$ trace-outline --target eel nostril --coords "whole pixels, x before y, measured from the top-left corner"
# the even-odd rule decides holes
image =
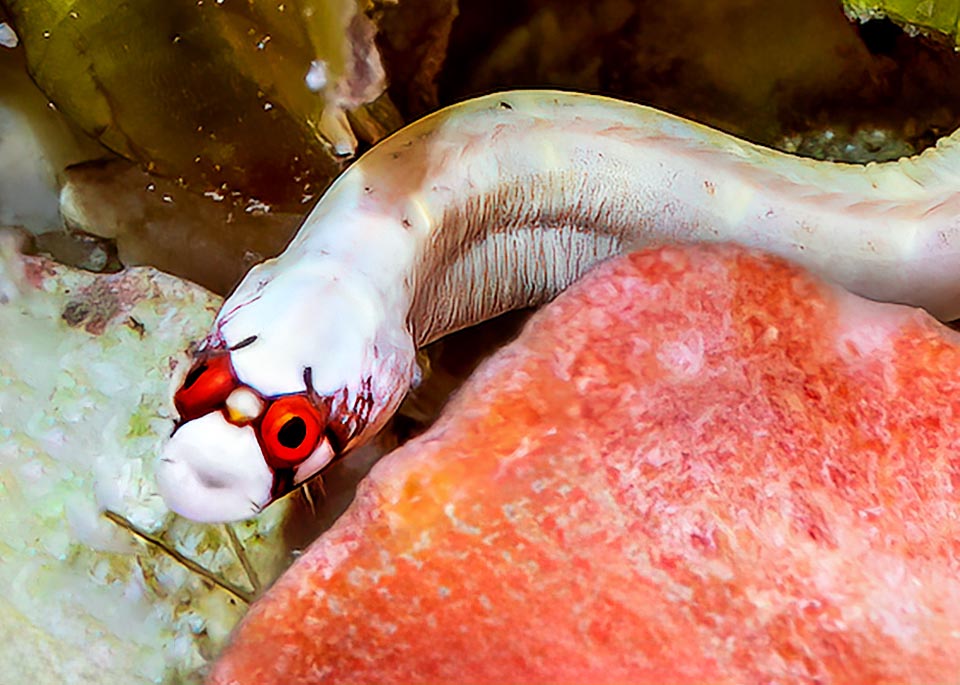
[[[207,369],[207,364],[203,363],[193,368],[187,375],[182,385],[182,389],[187,389],[191,387]]]
[[[174,395],[174,404],[182,421],[190,421],[220,407],[237,384],[232,368],[229,356],[223,354],[199,362],[188,373],[181,387]]]

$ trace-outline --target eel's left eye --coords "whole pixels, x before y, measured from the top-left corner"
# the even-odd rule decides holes
[[[260,425],[260,434],[267,462],[272,468],[292,468],[310,456],[319,444],[323,429],[323,418],[315,406],[307,397],[300,395],[292,395],[279,398],[273,401],[267,410]]]
[[[186,377],[181,387],[174,396],[174,404],[182,420],[187,421],[194,419],[222,406],[237,383],[232,371],[229,356],[225,354],[204,359],[194,366]]]

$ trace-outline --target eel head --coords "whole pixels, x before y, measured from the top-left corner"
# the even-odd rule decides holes
[[[253,269],[223,306],[211,333],[200,345],[173,401],[180,417],[160,459],[156,473],[161,495],[172,510],[197,521],[220,522],[248,518],[317,474],[332,461],[366,441],[390,418],[411,385],[415,369],[415,345],[404,322],[364,275],[317,260],[299,260],[286,266],[274,259]]]

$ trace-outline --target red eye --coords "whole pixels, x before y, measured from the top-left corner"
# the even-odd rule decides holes
[[[260,426],[260,434],[267,462],[272,468],[290,468],[297,465],[311,455],[319,443],[322,434],[324,418],[311,401],[302,395],[291,395],[275,399],[266,411]]]
[[[182,420],[187,421],[201,416],[223,405],[232,390],[238,385],[232,371],[229,356],[224,354],[202,360],[192,368],[174,397],[174,404]]]

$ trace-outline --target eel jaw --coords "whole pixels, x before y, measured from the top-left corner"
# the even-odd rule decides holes
[[[220,412],[212,412],[182,425],[175,432],[164,448],[157,466],[156,478],[160,493],[168,507],[176,513],[199,522],[215,523],[246,519],[257,514],[274,499],[272,492],[274,476],[264,461],[254,430],[249,426],[235,426],[226,421]]]

